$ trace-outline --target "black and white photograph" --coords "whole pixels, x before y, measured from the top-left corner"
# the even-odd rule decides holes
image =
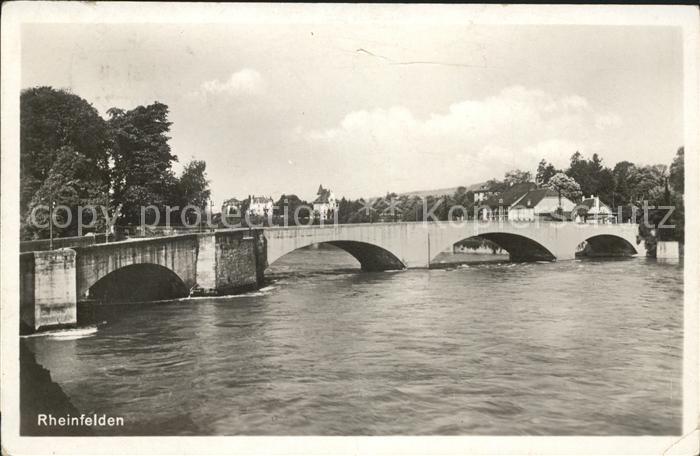
[[[500,448],[512,454],[698,454],[698,381],[698,8],[685,6],[385,5],[13,2],[3,5],[2,120],[2,418],[4,454],[373,454],[495,454]]]

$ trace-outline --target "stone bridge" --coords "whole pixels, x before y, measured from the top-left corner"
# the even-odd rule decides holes
[[[76,324],[78,304],[85,301],[119,302],[150,301],[183,297],[195,294],[229,294],[248,289],[255,289],[261,285],[267,263],[265,241],[262,230],[239,229],[222,231],[130,240],[111,243],[46,251],[20,253],[20,314],[26,330],[35,330],[41,328]]]
[[[151,301],[200,294],[227,294],[258,287],[262,284],[266,267],[287,253],[313,244],[328,243],[343,249],[359,260],[362,270],[369,271],[429,267],[434,257],[459,241],[474,237],[491,240],[509,252],[512,261],[565,260],[574,258],[576,251],[585,244],[589,254],[606,255],[637,254],[637,225],[615,224],[588,225],[563,222],[548,222],[468,221],[470,222],[384,223],[222,230],[215,233],[202,233],[133,240],[49,251],[20,253],[20,312],[22,321],[29,330],[75,324],[77,320],[77,304],[86,301],[115,302]]]
[[[359,261],[363,270],[370,271],[429,267],[435,257],[459,241],[474,237],[490,240],[509,252],[511,261],[558,260],[571,260],[585,243],[588,254],[604,256],[636,254],[639,242],[637,237],[638,226],[634,224],[584,224],[569,222],[513,222],[500,221],[424,222],[380,223],[264,228],[267,245],[267,259],[270,264],[289,252],[315,243],[328,243],[347,251]]]

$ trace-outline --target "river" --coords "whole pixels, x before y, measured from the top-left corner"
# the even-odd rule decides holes
[[[519,264],[491,263],[426,270],[374,273],[360,273],[354,260],[342,251],[305,249],[282,258],[269,270],[270,285],[261,291],[234,297],[204,298],[157,303],[100,307],[98,317],[103,323],[96,335],[71,341],[42,337],[26,339],[33,351],[81,412],[125,417],[125,426],[115,432],[125,435],[420,435],[432,434],[533,435],[665,435],[681,433],[681,390],[683,294],[682,264],[664,264],[645,258]]]

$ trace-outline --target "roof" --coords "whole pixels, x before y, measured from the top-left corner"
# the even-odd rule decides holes
[[[329,189],[324,189],[321,184],[317,193],[317,197],[313,202],[313,204],[326,204],[330,202],[331,192]]]
[[[239,205],[243,202],[242,201],[237,199],[238,198],[231,198],[227,200],[225,200],[222,204],[222,206],[226,206]]]
[[[589,209],[593,208],[595,205],[596,198],[586,198],[579,204],[585,206]],[[604,202],[599,200],[599,203],[600,207],[607,207],[607,206]]]
[[[273,202],[272,198],[270,197],[252,197],[251,200],[251,204],[257,204],[264,203]]]
[[[501,194],[492,196],[487,199],[484,204],[492,208],[495,208],[501,206],[509,207],[515,203],[519,199],[528,192],[537,188],[536,184],[532,182],[525,183],[521,183],[515,184],[510,187]]]
[[[546,197],[558,197],[558,193],[551,189],[546,188],[540,189],[532,190],[528,192],[519,199],[515,201],[514,205],[518,205],[529,208],[535,207],[540,201]]]

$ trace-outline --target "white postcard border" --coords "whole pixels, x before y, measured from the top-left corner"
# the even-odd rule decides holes
[[[700,250],[700,227],[697,209],[700,205],[698,95],[698,67],[700,34],[697,7],[676,6],[399,5],[223,4],[161,3],[16,2],[2,4],[2,95],[1,238],[2,366],[2,443],[4,451],[13,455],[32,454],[380,454],[694,454],[698,453],[698,330],[700,323],[698,308],[698,254]],[[444,437],[74,437],[19,437],[18,282],[19,225],[16,215],[19,211],[19,145],[20,27],[21,23],[288,23],[293,22],[326,23],[330,20],[355,21],[378,25],[388,23],[567,25],[653,25],[682,27],[684,39],[684,110],[686,189],[686,221],[683,380],[683,436],[649,437],[494,437],[474,436]]]

